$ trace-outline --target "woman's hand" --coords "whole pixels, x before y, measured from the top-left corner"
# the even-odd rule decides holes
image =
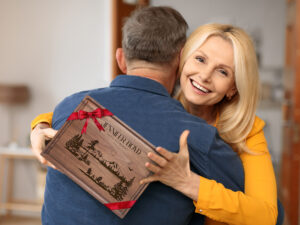
[[[57,131],[51,128],[48,127],[50,127],[48,124],[44,123],[40,123],[32,130],[30,136],[32,152],[33,152],[38,160],[44,165],[46,165],[56,169],[56,167],[45,159],[45,158],[41,156],[42,151],[45,149],[45,141],[53,138],[57,132]]]
[[[160,155],[153,153],[148,153],[148,157],[158,165],[147,162],[145,165],[150,171],[154,173],[153,175],[146,178],[140,181],[140,185],[141,184],[147,183],[155,181],[159,181],[181,192],[194,200],[197,200],[198,194],[198,190],[200,179],[201,178],[190,170],[189,154],[188,150],[187,139],[190,131],[186,130],[180,135],[180,149],[178,153],[174,153],[167,150],[161,147],[157,147],[156,150]]]

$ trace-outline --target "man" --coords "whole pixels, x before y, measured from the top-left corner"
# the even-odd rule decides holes
[[[186,39],[187,24],[181,15],[173,9],[166,7],[151,7],[138,10],[124,23],[122,49],[117,49],[116,56],[119,67],[125,75],[120,75],[111,83],[110,87],[77,93],[66,98],[55,108],[52,124],[53,129],[59,129],[85,96],[89,95],[143,136],[155,146],[161,146],[173,151],[178,150],[178,139],[183,130],[191,130],[188,141],[190,154],[191,167],[194,172],[222,183],[228,188],[235,190],[243,190],[244,179],[243,174],[243,168],[238,156],[233,152],[231,148],[220,139],[215,128],[208,125],[202,120],[187,113],[183,108],[180,103],[170,97],[176,80],[180,51]],[[193,201],[182,194],[158,182],[151,183],[124,219],[119,218],[103,205],[96,200],[67,177],[53,168],[49,168],[47,178],[42,218],[43,224],[55,225],[62,224],[66,225],[81,224],[90,225],[103,224],[107,225],[114,224],[138,225],[143,224],[160,225],[178,225],[189,224],[194,213]],[[192,224],[203,224],[204,217],[199,214],[193,218]],[[34,135],[44,132],[38,127],[32,133],[33,146],[36,146]]]

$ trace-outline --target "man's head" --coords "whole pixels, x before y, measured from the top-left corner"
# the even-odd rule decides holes
[[[169,7],[145,7],[137,10],[126,20],[122,30],[123,32],[122,47],[127,61],[136,60],[143,60],[152,63],[170,63],[178,55],[186,40],[186,31],[188,27],[187,23],[179,12]]]
[[[181,14],[177,11],[169,7],[147,7],[145,8],[141,8],[133,12],[131,16],[126,20],[123,29],[122,48],[117,49],[116,57],[119,67],[123,73],[145,77],[156,81],[160,83],[171,93],[174,87],[177,77],[179,64],[180,52],[186,40],[186,33],[188,26]]]

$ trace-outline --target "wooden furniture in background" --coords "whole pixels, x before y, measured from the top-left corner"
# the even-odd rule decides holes
[[[17,142],[18,124],[16,124],[14,116],[16,112],[14,111],[16,111],[14,107],[19,106],[23,104],[25,104],[29,102],[30,96],[29,87],[25,85],[13,84],[14,85],[6,84],[0,84],[0,104],[5,106],[7,109],[7,113],[8,119],[10,126],[9,125],[6,132],[10,135],[9,136],[8,144],[16,144]]]
[[[0,149],[0,217],[5,216],[9,216],[12,211],[35,212],[39,213],[41,210],[42,202],[37,200],[38,201],[32,201],[15,199],[13,195],[14,188],[14,165],[17,160],[29,160],[33,161],[37,159],[36,158],[29,148],[20,148],[13,150],[6,147],[1,147]],[[1,214],[2,211],[4,211],[4,214]]]
[[[286,214],[286,220],[289,225],[296,225],[300,224],[299,216],[300,206],[300,171],[299,167],[300,157],[300,0],[287,0],[286,35],[286,47],[285,68],[284,81],[285,97],[283,107],[283,147],[281,171],[281,195]]]
[[[122,33],[122,27],[124,19],[130,15],[130,13],[138,7],[141,7],[149,5],[149,0],[136,0],[134,4],[130,4],[123,0],[113,0],[112,3],[112,56],[111,60],[112,70],[112,79],[114,79],[118,74],[122,74],[122,73],[119,69],[117,63],[116,64],[115,53],[117,48],[121,47]]]

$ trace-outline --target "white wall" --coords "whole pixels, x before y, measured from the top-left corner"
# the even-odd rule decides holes
[[[110,0],[0,0],[0,84],[24,84],[30,86],[31,98],[29,104],[13,107],[15,123],[18,127],[15,132],[19,146],[29,146],[30,122],[37,114],[53,110],[56,104],[66,96],[78,91],[106,86],[109,84],[111,72],[111,41],[110,23],[111,19]],[[14,187],[14,197],[24,199],[36,198],[36,188],[37,176],[34,164],[26,161],[19,161],[15,164]],[[8,129],[11,124],[9,120],[10,113],[7,107],[0,104],[0,146],[8,143],[10,139]]]
[[[264,67],[283,66],[284,61],[285,13],[285,1],[281,0],[202,0],[151,0],[152,5],[162,5],[171,6],[178,10],[186,19],[190,27],[190,31],[192,31],[200,25],[202,24],[214,22],[229,23],[239,26],[251,33],[257,30],[261,33],[262,39],[261,45],[263,54],[262,63]]]
[[[17,0],[0,0],[0,83],[7,84],[24,83],[30,87],[31,95],[30,104],[14,108],[20,112],[15,115],[15,120],[18,125],[17,136],[20,145],[27,145],[30,129],[30,122],[37,114],[53,110],[55,105],[64,97],[78,91],[106,86],[110,83],[110,64],[111,57],[110,44],[111,35],[110,24],[110,0]],[[8,112],[6,106],[0,105],[0,125],[1,129],[0,146],[6,143],[10,140],[7,133],[8,121]]]

